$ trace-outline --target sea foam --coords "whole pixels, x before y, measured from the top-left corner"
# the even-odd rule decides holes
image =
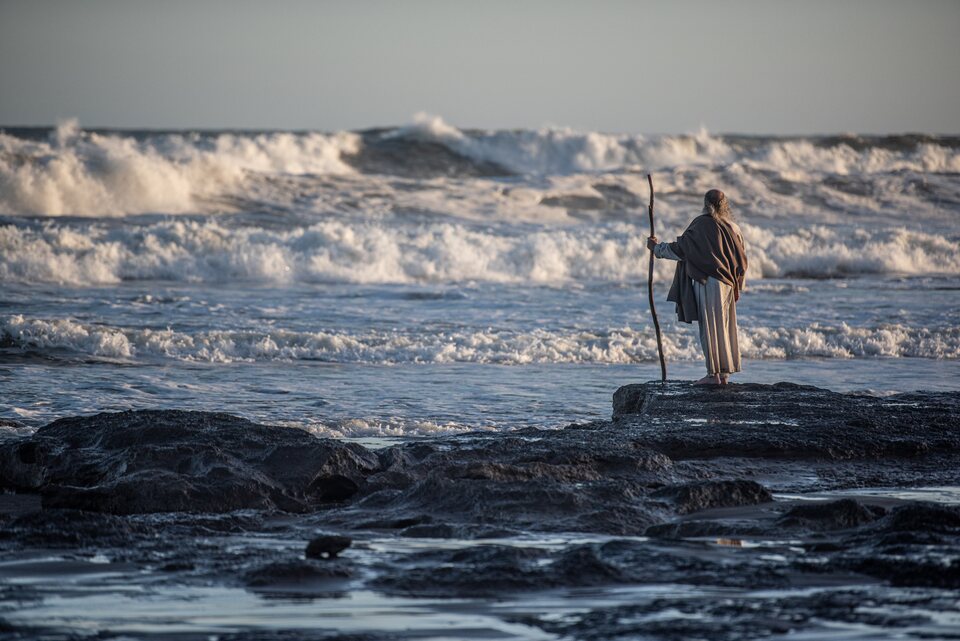
[[[211,204],[204,201],[230,191],[243,181],[248,172],[288,173],[343,173],[352,171],[340,158],[341,153],[355,151],[360,140],[355,134],[307,134],[275,133],[251,135],[221,134],[212,137],[188,133],[140,137],[118,134],[104,134],[81,131],[76,121],[67,121],[59,126],[46,141],[25,140],[0,132],[0,213],[54,216],[68,215],[113,216],[149,212],[180,213],[211,209]]]
[[[44,354],[126,360],[166,359],[209,362],[310,360],[343,363],[391,364],[400,363],[488,363],[510,365],[538,363],[596,363],[621,364],[657,360],[657,343],[646,325],[598,330],[476,330],[436,331],[424,330],[299,332],[280,329],[240,331],[214,330],[190,333],[171,329],[124,328],[82,323],[68,318],[44,319],[16,315],[0,318],[0,342],[11,349]],[[741,326],[740,339],[743,356],[754,359],[895,357],[960,358],[960,327],[919,328],[895,323],[865,326],[813,324],[805,328]],[[665,353],[669,359],[695,361],[702,357],[698,340],[693,330],[678,330],[664,336]]]
[[[626,282],[646,279],[648,256],[643,228],[627,223],[518,229],[510,225],[479,225],[457,222],[398,222],[370,220],[330,219],[300,227],[273,229],[251,226],[231,226],[218,219],[171,219],[136,226],[47,224],[36,226],[0,225],[0,282],[94,285],[143,280],[222,283],[236,281],[271,282],[418,283],[496,282],[507,283]],[[933,234],[900,228],[840,230],[821,226],[778,232],[744,223],[742,228],[750,260],[748,280],[783,277],[820,278],[863,274],[960,275],[960,241]],[[670,282],[674,262],[657,261],[657,280]]]
[[[258,198],[262,178],[282,180],[285,176],[367,176],[375,187],[381,175],[406,175],[421,165],[424,180],[444,180],[459,169],[444,165],[452,156],[483,164],[483,174],[501,166],[509,191],[518,187],[512,176],[526,176],[528,189],[544,187],[544,178],[585,174],[609,174],[615,183],[620,175],[654,173],[662,193],[685,201],[715,185],[723,185],[737,204],[757,213],[790,211],[799,198],[805,209],[856,210],[954,207],[960,200],[954,174],[960,172],[960,152],[951,139],[850,139],[743,138],[716,136],[703,131],[688,135],[648,136],[579,131],[557,127],[532,130],[459,130],[437,117],[419,116],[410,126],[365,132],[240,133],[236,132],[132,133],[82,131],[75,121],[65,122],[44,140],[0,132],[0,214],[40,216],[118,216],[147,213],[214,213],[233,210],[244,204],[269,205]],[[278,200],[298,202],[317,195],[303,192],[304,183],[290,183],[291,192],[276,194]],[[363,151],[382,152],[372,174],[363,173]],[[439,185],[456,190],[457,180]],[[643,203],[633,201],[625,206],[637,210]],[[479,189],[499,188],[480,181]],[[431,157],[444,148],[449,155]],[[638,184],[634,195],[645,195]]]

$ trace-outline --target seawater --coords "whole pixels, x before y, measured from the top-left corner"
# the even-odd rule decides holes
[[[785,380],[877,395],[917,389],[960,389],[960,139],[932,136],[778,138],[694,135],[646,137],[555,129],[512,131],[461,130],[426,116],[408,127],[357,132],[88,132],[71,122],[54,129],[7,129],[0,136],[0,415],[30,429],[61,416],[130,408],[219,409],[343,438],[384,438],[527,426],[552,427],[609,416],[611,392],[621,384],[659,378],[656,344],[646,300],[647,172],[654,178],[658,237],[672,240],[698,212],[706,189],[722,187],[734,204],[750,258],[747,288],[738,306],[745,371],[734,380],[762,382]],[[671,378],[702,376],[695,326],[678,324],[665,296],[674,264],[658,260],[655,289]]]

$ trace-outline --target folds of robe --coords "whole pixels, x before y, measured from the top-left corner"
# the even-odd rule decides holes
[[[677,273],[683,280],[682,289],[693,301],[677,307],[687,310],[688,316],[697,315],[690,320],[697,320],[701,345],[705,359],[708,375],[741,372],[741,358],[738,337],[735,292],[733,287],[711,277],[707,278],[705,283],[699,283],[678,269]],[[681,261],[669,243],[663,242],[655,245],[654,254],[659,258]],[[678,308],[679,319],[689,323],[682,313]]]
[[[693,289],[696,299],[699,316],[698,323],[700,341],[706,362],[706,368],[709,375],[718,374],[728,374],[741,371],[741,358],[739,345],[734,288],[709,276],[706,282],[702,284],[692,280]]]

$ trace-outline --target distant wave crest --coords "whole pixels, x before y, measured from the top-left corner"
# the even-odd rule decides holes
[[[72,120],[45,135],[0,132],[0,214],[42,216],[118,216],[147,213],[213,213],[232,210],[246,203],[262,206],[255,177],[279,178],[292,175],[337,176],[395,176],[431,179],[510,176],[545,177],[579,174],[660,172],[661,186],[686,198],[690,191],[702,193],[707,182],[727,185],[740,203],[770,209],[784,208],[784,196],[803,196],[809,207],[863,207],[870,199],[955,205],[960,201],[956,186],[920,175],[960,173],[960,143],[953,139],[930,137],[749,138],[711,135],[704,131],[692,135],[648,136],[577,131],[565,128],[526,130],[459,130],[437,117],[421,115],[410,126],[361,132],[249,133],[228,132],[132,133],[84,131]],[[290,183],[288,193],[274,193],[282,201],[311,200],[303,183]],[[308,188],[323,191],[322,183]]]
[[[0,134],[0,214],[116,216],[149,212],[178,213],[195,212],[211,208],[206,200],[230,191],[241,183],[249,172],[284,173],[345,173],[353,170],[341,160],[341,152],[352,153],[359,146],[359,136],[348,133],[327,135],[316,133],[305,134],[273,133],[255,135],[223,133],[212,136],[188,133],[134,137],[127,135],[84,132],[74,120],[61,124],[45,141],[25,140],[9,134]]]

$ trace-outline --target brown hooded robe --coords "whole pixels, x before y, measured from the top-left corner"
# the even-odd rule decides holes
[[[737,301],[743,285],[748,263],[741,239],[727,223],[717,220],[709,214],[702,214],[693,220],[676,242],[669,243],[670,249],[680,258],[667,299],[676,303],[679,321],[690,323],[699,319],[698,306],[690,278],[704,284],[711,277],[734,288],[734,296]]]

